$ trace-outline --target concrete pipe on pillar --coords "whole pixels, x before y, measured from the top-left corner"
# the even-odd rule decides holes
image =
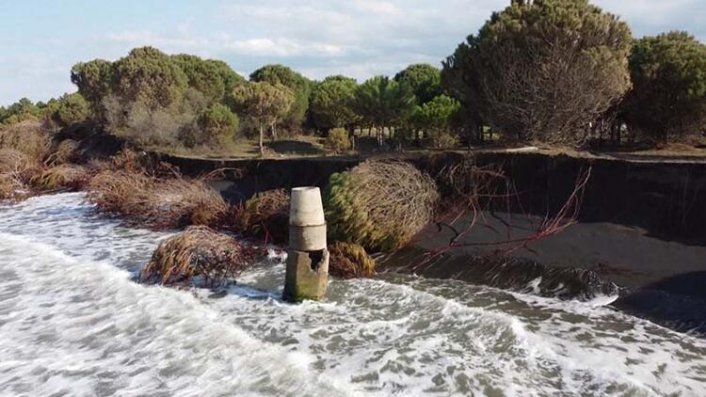
[[[316,187],[299,187],[292,189],[290,205],[289,236],[289,245],[283,299],[292,302],[299,302],[306,299],[319,300],[325,296],[328,280],[329,254],[327,250],[326,224],[320,190]]]

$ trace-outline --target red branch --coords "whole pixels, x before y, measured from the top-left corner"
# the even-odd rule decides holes
[[[497,195],[493,194],[476,195],[473,199],[467,200],[467,206],[460,209],[458,205],[450,212],[456,214],[449,223],[437,222],[438,231],[445,227],[451,230],[455,233],[447,245],[432,250],[427,258],[412,269],[416,271],[428,265],[437,257],[455,248],[474,246],[500,246],[513,245],[501,253],[506,255],[540,240],[561,232],[577,222],[586,187],[591,177],[592,167],[587,168],[581,171],[577,177],[574,188],[563,205],[557,213],[551,217],[547,214],[537,226],[536,231],[527,237],[482,243],[464,243],[460,241],[478,224],[479,218],[484,218],[483,211],[479,204],[478,196],[486,198],[489,205],[493,199],[505,199],[509,213],[511,198],[518,198],[518,205],[522,208],[518,193],[513,193]],[[454,224],[470,211],[472,215],[471,220],[462,231],[457,231]],[[524,216],[528,215],[523,210]]]

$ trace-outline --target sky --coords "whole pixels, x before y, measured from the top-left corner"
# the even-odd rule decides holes
[[[0,105],[8,105],[22,97],[43,101],[76,90],[70,81],[70,69],[73,64],[98,58],[114,60],[124,56],[131,48],[149,45],[171,54],[188,53],[226,61],[234,70],[246,76],[262,65],[273,63],[285,64],[315,80],[333,74],[343,74],[362,80],[377,74],[393,74],[410,64],[423,62],[438,65],[470,34],[476,32],[492,12],[504,8],[511,0],[230,0],[125,0],[115,1],[63,0],[0,0]],[[627,21],[637,37],[678,29],[688,31],[706,43],[706,0],[592,0],[595,4]]]

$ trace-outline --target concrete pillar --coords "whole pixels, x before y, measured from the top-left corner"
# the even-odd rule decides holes
[[[320,190],[316,187],[299,187],[293,189],[291,193],[289,231],[289,246],[283,298],[291,302],[297,302],[307,299],[318,300],[324,297],[328,281],[329,254],[327,250],[326,226]]]

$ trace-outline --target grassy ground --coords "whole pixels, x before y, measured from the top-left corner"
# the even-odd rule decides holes
[[[234,142],[216,147],[176,148],[146,148],[155,151],[183,157],[190,157],[220,159],[249,159],[260,158],[260,153],[257,140],[241,138]],[[321,156],[327,155],[323,145],[323,138],[311,136],[299,136],[292,138],[282,138],[275,141],[265,141],[265,154],[264,158],[283,158]]]
[[[402,147],[402,152],[410,155],[449,151],[466,152],[500,152],[510,150],[524,150],[552,156],[562,155],[585,158],[601,158],[635,160],[701,160],[706,161],[706,146],[693,145],[674,143],[657,147],[643,146],[625,146],[592,150],[580,150],[567,146],[539,144],[524,144],[495,141],[479,146],[442,149],[423,149],[410,145]],[[339,154],[331,153],[324,148],[324,138],[313,136],[297,136],[279,139],[275,141],[267,140],[265,144],[265,159],[279,159],[317,157],[335,157],[356,155],[371,156],[398,154],[399,148],[388,145],[379,148],[374,137],[361,136],[356,139],[357,150]],[[182,157],[225,160],[250,159],[261,158],[257,140],[241,138],[234,142],[216,147],[178,148],[146,148],[150,150]]]

